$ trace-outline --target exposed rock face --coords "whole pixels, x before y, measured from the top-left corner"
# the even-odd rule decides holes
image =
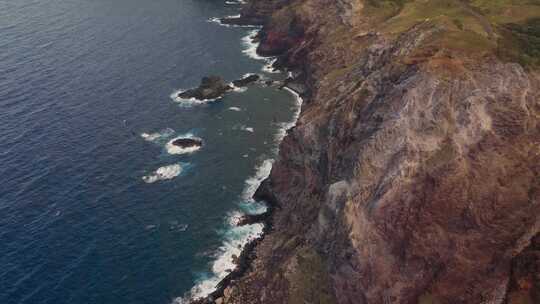
[[[479,9],[461,1],[446,1],[445,10],[462,12],[470,23],[461,24],[449,18],[431,17],[410,21],[415,4],[429,12],[430,1],[409,1],[405,7],[394,10],[371,6],[372,1],[341,1],[337,4],[323,0],[271,1],[253,0],[243,11],[266,21],[259,50],[264,54],[280,54],[279,64],[293,68],[305,83],[304,105],[297,126],[290,131],[281,145],[279,158],[257,195],[276,206],[271,219],[271,229],[255,248],[250,266],[244,274],[229,282],[220,299],[223,303],[336,303],[373,304],[399,303],[444,304],[467,303],[540,303],[539,252],[540,214],[540,76],[535,68],[501,50],[506,32],[494,33],[505,25],[494,26],[478,13]]]
[[[201,84],[196,88],[187,90],[178,94],[180,98],[188,99],[193,98],[200,100],[206,100],[220,98],[223,94],[232,89],[221,77],[217,76],[202,77]]]
[[[201,139],[195,138],[179,138],[175,140],[171,143],[174,145],[184,149],[188,148],[201,147],[202,145],[203,144]]]
[[[510,280],[507,297],[506,299],[508,304],[535,303],[540,303],[540,235],[538,235],[532,239],[531,244],[516,257],[512,263]]]
[[[233,82],[234,86],[239,87],[244,87],[250,84],[259,80],[260,78],[260,76],[256,74],[251,74],[241,79],[235,80]]]

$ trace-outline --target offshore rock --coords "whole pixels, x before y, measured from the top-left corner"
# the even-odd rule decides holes
[[[178,138],[172,142],[172,145],[177,146],[183,149],[189,148],[200,147],[201,147],[203,143],[201,139],[195,138]]]
[[[189,99],[194,98],[200,100],[210,100],[219,98],[225,93],[233,89],[220,77],[218,76],[208,76],[202,78],[201,83],[197,88],[187,90],[178,94],[178,97],[185,99]]]
[[[260,76],[256,74],[251,74],[241,79],[235,80],[233,81],[233,85],[237,87],[244,87],[250,84],[259,80],[260,78]]]

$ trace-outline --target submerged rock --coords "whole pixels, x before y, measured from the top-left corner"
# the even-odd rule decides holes
[[[201,147],[202,145],[202,140],[197,138],[181,138],[174,140],[172,143],[172,145],[177,146],[184,149],[188,148]]]
[[[238,87],[242,87],[247,86],[247,85],[257,81],[260,79],[260,76],[256,74],[251,74],[241,79],[235,80],[233,82],[234,86]]]
[[[178,97],[185,99],[189,99],[194,98],[200,100],[204,100],[215,99],[221,97],[225,93],[233,89],[219,76],[208,76],[202,78],[201,83],[197,88],[187,90],[178,94]]]

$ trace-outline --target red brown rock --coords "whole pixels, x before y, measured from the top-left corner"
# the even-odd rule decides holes
[[[436,304],[477,303],[539,303],[539,259],[538,236],[540,229],[540,77],[535,67],[517,63],[500,55],[499,50],[487,46],[476,52],[451,39],[458,30],[450,23],[428,20],[416,23],[399,33],[374,31],[378,24],[382,30],[391,21],[366,14],[366,1],[297,0],[288,3],[267,1],[261,13],[268,19],[261,46],[281,55],[280,64],[295,68],[307,87],[304,104],[297,126],[288,133],[280,147],[280,153],[269,178],[258,192],[274,206],[270,230],[255,248],[250,267],[225,288],[224,303],[342,303],[367,304],[406,303]],[[262,1],[252,1],[250,14],[255,14]]]

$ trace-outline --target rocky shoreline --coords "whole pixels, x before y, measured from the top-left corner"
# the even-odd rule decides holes
[[[212,75],[203,77],[199,86],[195,88],[190,89],[177,93],[178,98],[187,100],[194,99],[201,101],[217,100],[218,99],[228,92],[232,91],[235,88],[246,87],[260,80],[260,76],[256,74],[251,74],[239,79],[233,80],[231,84],[227,84],[220,76]]]
[[[196,299],[191,300],[190,304],[223,304],[226,296],[226,290],[233,285],[235,281],[241,278],[249,268],[256,257],[255,252],[256,247],[264,240],[265,235],[271,232],[272,228],[272,217],[276,208],[280,208],[269,186],[270,181],[267,177],[259,186],[254,194],[253,199],[258,202],[264,202],[267,208],[265,212],[261,214],[243,214],[236,224],[239,226],[257,224],[263,224],[264,226],[261,236],[247,243],[242,250],[240,255],[235,258],[236,268],[231,271],[225,278],[221,280],[214,291],[204,298]],[[287,88],[302,97],[307,96],[308,90],[303,77],[293,77],[294,74],[301,75],[299,72],[291,72],[285,65],[281,63],[278,56],[272,67],[277,70],[289,70],[289,75],[285,80],[277,82],[278,87],[282,89]],[[261,16],[246,16],[242,15],[239,17],[226,17],[219,19],[222,24],[241,26],[262,26],[255,39],[259,44],[265,35],[265,18]],[[241,87],[260,80],[260,76],[255,74],[250,74],[241,79],[233,81],[232,84],[237,87]],[[261,56],[270,57],[283,54],[283,50],[279,51],[268,51],[268,47],[264,50],[260,43],[257,50],[257,54]],[[265,81],[266,86],[276,85],[276,80],[271,82]],[[291,130],[286,130],[287,133]]]
[[[241,17],[226,22],[244,25],[254,20],[263,27],[257,36],[259,54],[277,56],[276,66],[293,72],[287,86],[302,93],[305,103],[296,127],[288,131],[270,175],[260,186],[255,197],[270,204],[267,214],[242,218],[241,224],[262,221],[265,225],[263,236],[249,244],[238,259],[238,266],[209,297],[194,303],[346,303],[373,304],[396,303],[467,303],[520,304],[540,302],[540,279],[537,274],[540,257],[538,238],[540,234],[540,109],[540,78],[537,67],[502,50],[509,33],[502,30],[506,24],[492,24],[494,11],[459,1],[449,1],[444,5],[468,17],[466,24],[433,17],[425,3],[418,1],[388,9],[362,1],[342,1],[330,4],[321,0],[251,0],[242,9]],[[401,14],[415,9],[421,19],[411,19],[414,14]],[[499,40],[492,39],[494,30],[501,31]]]

